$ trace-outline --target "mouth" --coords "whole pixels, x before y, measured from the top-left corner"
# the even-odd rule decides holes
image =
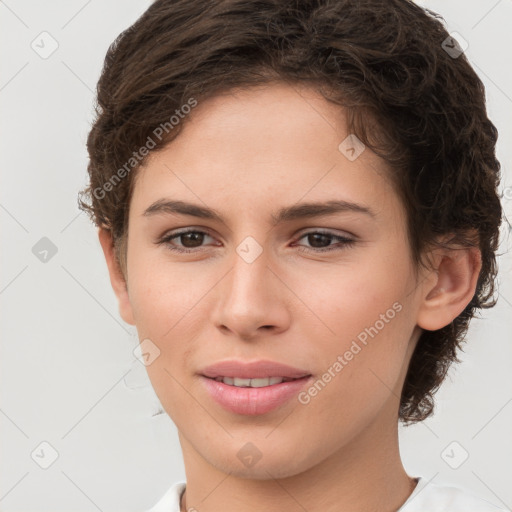
[[[222,376],[210,377],[201,374],[201,381],[208,396],[215,403],[232,414],[249,416],[264,415],[278,409],[292,401],[312,381],[312,375],[308,374],[301,377],[294,378],[277,376],[273,377],[246,378]]]
[[[236,379],[240,386],[249,385],[246,380],[254,381],[257,387],[260,379],[278,379],[288,380],[302,378],[311,374],[306,369],[302,369],[290,366],[286,364],[268,360],[261,360],[247,361],[230,359],[221,361],[201,369],[199,373],[205,377],[215,379],[219,377],[223,379],[229,378]],[[262,386],[269,384],[262,380]],[[226,382],[230,385],[234,385],[234,382]]]
[[[243,387],[258,388],[267,387],[283,383],[284,382],[289,382],[303,379],[312,375],[304,375],[306,376],[296,378],[277,376],[273,377],[255,378],[231,377],[223,376],[211,377],[203,376],[205,377],[230,386],[245,388]]]
[[[251,360],[253,361],[229,359],[219,361],[200,370],[201,383],[210,399],[227,411],[241,415],[262,415],[279,408],[294,399],[312,379],[312,374],[305,369],[291,366],[277,361],[267,360]]]

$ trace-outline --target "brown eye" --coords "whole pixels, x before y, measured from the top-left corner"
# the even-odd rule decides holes
[[[315,231],[313,232],[305,233],[298,239],[300,240],[305,238],[311,247],[301,246],[300,250],[308,252],[315,252],[319,253],[334,250],[341,250],[354,244],[355,240],[354,239],[328,232]],[[338,242],[335,244],[331,243],[333,240]]]
[[[191,252],[198,252],[193,249],[202,247],[203,242],[205,242],[205,237],[213,238],[208,234],[202,231],[196,230],[188,230],[166,235],[156,243],[163,244],[169,249],[176,252],[186,253]],[[176,243],[177,241],[181,243]]]
[[[178,237],[181,241],[184,247],[189,248],[194,248],[200,246],[204,239],[204,233],[198,232],[189,232],[178,235]]]
[[[315,248],[323,248],[329,246],[334,236],[320,233],[311,233],[306,235],[308,242]]]

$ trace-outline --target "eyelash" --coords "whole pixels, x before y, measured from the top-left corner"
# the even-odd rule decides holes
[[[311,231],[301,235],[298,239],[299,240],[309,235],[316,234],[327,236],[338,241],[343,246],[339,247],[331,247],[319,249],[317,248],[306,248],[300,246],[299,251],[316,254],[323,253],[335,250],[342,250],[355,244],[355,240],[328,232],[320,231]],[[174,239],[186,234],[193,233],[197,233],[212,236],[204,231],[193,229],[188,229],[164,236],[160,240],[156,242],[158,245],[165,244],[169,250],[179,253],[194,253],[201,249],[178,248],[170,243]]]

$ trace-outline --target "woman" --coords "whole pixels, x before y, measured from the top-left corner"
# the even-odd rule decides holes
[[[137,327],[148,375],[163,407],[177,426],[188,480],[175,483],[150,512],[262,510],[353,511],[491,511],[499,508],[455,488],[433,484],[407,474],[399,457],[398,420],[408,424],[424,420],[433,412],[433,397],[463,341],[469,322],[478,309],[492,305],[501,206],[496,192],[500,166],[495,156],[496,130],[486,115],[483,85],[468,63],[459,44],[435,16],[407,0],[225,1],[202,2],[156,0],[134,25],[120,35],[109,50],[98,86],[98,114],[88,138],[90,184],[80,205],[95,221],[123,320]]]

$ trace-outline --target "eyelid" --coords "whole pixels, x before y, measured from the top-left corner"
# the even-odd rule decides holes
[[[335,251],[340,251],[347,247],[356,243],[357,237],[350,233],[339,234],[330,229],[324,228],[319,228],[309,227],[295,235],[293,244],[295,244],[300,240],[305,237],[312,234],[318,234],[330,237],[334,240],[339,241],[324,248],[309,248],[298,243],[299,251],[313,254],[320,254]],[[216,238],[215,236],[211,234],[207,228],[190,226],[179,228],[164,233],[155,243],[158,245],[166,245],[169,250],[179,254],[184,254],[199,253],[205,251],[205,246],[200,246],[196,248],[179,248],[179,245],[175,246],[170,242],[184,234],[193,233],[197,233]]]
[[[298,249],[299,251],[315,255],[320,255],[333,252],[338,252],[342,251],[356,243],[357,237],[351,234],[339,234],[327,229],[317,228],[319,229],[310,229],[300,234],[295,240],[294,245],[303,238],[311,234],[318,234],[330,237],[336,243],[331,244],[324,248],[315,248],[307,247],[301,244],[298,244]]]
[[[327,228],[305,228],[292,236],[297,240],[309,234],[322,234],[334,237],[351,238],[358,238],[353,234],[347,231],[339,232],[333,231]],[[174,230],[168,231],[159,237],[157,242],[163,239],[167,239],[191,232],[195,232],[208,235],[215,239],[216,236],[211,233],[208,228],[191,226],[189,226],[182,228],[177,228]]]
[[[346,238],[357,239],[357,236],[350,232],[343,230],[336,230],[328,228],[317,228],[311,227],[313,228],[305,228],[297,233],[297,234],[293,236],[297,239],[301,238],[306,235],[314,233],[318,233],[328,235],[335,237],[341,237]]]
[[[179,238],[180,235],[184,235],[190,233],[197,233],[206,235],[212,238],[216,238],[207,228],[190,226],[182,228],[178,228],[174,230],[167,231],[157,239],[154,243],[158,245],[174,239]]]

